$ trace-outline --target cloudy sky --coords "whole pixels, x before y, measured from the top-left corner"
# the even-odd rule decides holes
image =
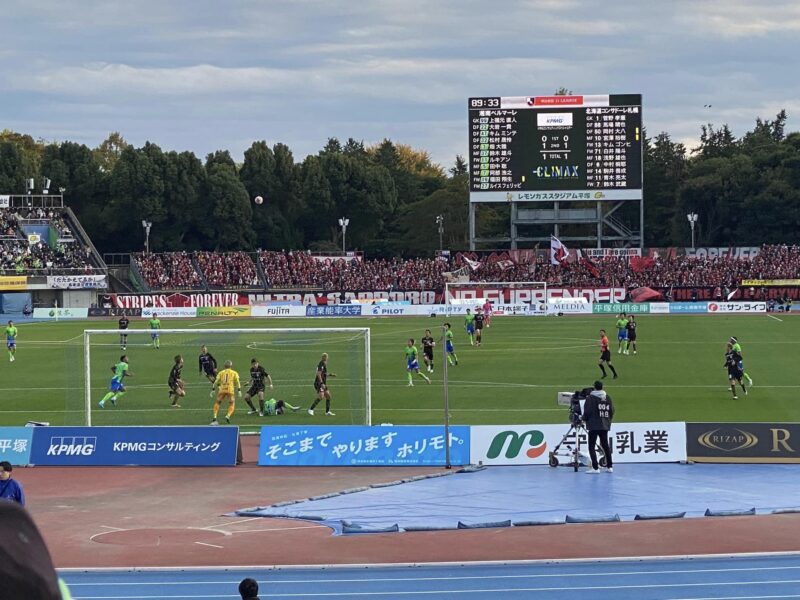
[[[385,137],[429,151],[436,161],[449,166],[456,154],[466,154],[466,98],[484,95],[545,95],[563,85],[577,93],[643,93],[645,124],[651,134],[664,130],[689,143],[696,139],[702,122],[729,123],[737,135],[750,127],[756,116],[770,118],[782,107],[790,112],[789,130],[800,129],[800,40],[800,1],[674,0],[661,1],[559,0],[4,0],[0,9],[0,126],[51,140],[73,140],[96,146],[111,131],[120,131],[127,140],[139,146],[149,139],[165,149],[191,150],[202,156],[218,148],[230,149],[237,160],[254,139],[287,143],[298,160],[319,150],[328,137],[363,139],[368,145]]]

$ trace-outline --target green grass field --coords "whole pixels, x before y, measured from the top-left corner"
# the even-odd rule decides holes
[[[795,353],[800,345],[800,319],[789,317],[776,318],[765,316],[640,316],[638,356],[617,355],[613,317],[495,318],[480,349],[469,345],[459,318],[453,318],[459,366],[450,369],[449,400],[454,424],[567,423],[565,408],[556,406],[556,393],[588,386],[599,376],[597,338],[600,327],[608,329],[619,380],[605,380],[617,407],[617,421],[798,421],[800,381]],[[329,369],[341,376],[330,381],[336,418],[302,413],[266,418],[246,415],[247,405],[239,401],[233,423],[244,426],[272,423],[349,423],[360,420],[362,357],[352,336],[259,336],[254,334],[194,336],[164,334],[161,351],[149,348],[149,336],[129,340],[131,378],[128,393],[116,408],[96,409],[111,376],[109,368],[121,354],[115,335],[92,349],[93,425],[208,424],[210,417],[209,385],[197,372],[198,345],[205,342],[218,360],[232,359],[245,381],[251,355],[260,358],[276,382],[273,396],[307,408],[313,398],[312,380],[320,353],[330,353]],[[116,321],[69,322],[20,324],[16,362],[0,361],[0,425],[20,425],[32,420],[61,424],[83,424],[84,415],[82,330],[116,327]],[[432,386],[417,378],[414,387],[407,387],[403,351],[407,337],[421,338],[426,327],[437,331],[438,319],[404,318],[289,320],[237,319],[206,320],[164,319],[164,328],[369,327],[371,331],[373,423],[430,424],[443,421],[442,350],[438,348]],[[755,383],[748,397],[731,400],[723,364],[724,345],[730,335],[736,335],[742,344],[745,364]],[[179,410],[168,407],[166,380],[175,353],[183,353],[188,394]]]

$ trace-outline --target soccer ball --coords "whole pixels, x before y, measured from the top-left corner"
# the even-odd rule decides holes
[[[256,196],[254,199],[255,204],[260,205],[263,203],[263,197],[261,196]]]

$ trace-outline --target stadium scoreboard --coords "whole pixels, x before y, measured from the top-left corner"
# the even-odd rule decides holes
[[[469,99],[469,140],[470,202],[515,202],[601,200],[642,200],[642,116],[641,95],[559,95],[524,97],[475,97]]]

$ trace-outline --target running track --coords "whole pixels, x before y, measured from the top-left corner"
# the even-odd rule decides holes
[[[61,575],[69,585],[75,600],[146,599],[184,600],[203,599],[239,599],[238,582],[245,577],[254,577],[260,582],[260,599],[309,598],[347,598],[374,597],[387,600],[412,598],[439,599],[465,598],[483,600],[500,598],[548,600],[582,598],[597,600],[743,600],[800,598],[800,554],[790,555],[636,560],[452,564],[417,566],[378,566],[268,569],[258,568],[219,570],[208,569],[128,571],[122,570],[92,571],[63,571]]]

